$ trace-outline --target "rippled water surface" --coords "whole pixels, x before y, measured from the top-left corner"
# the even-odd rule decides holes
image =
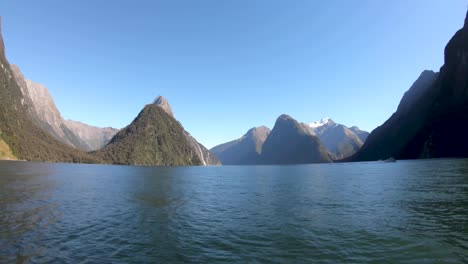
[[[429,161],[405,161],[394,163],[370,163],[290,166],[165,168],[30,163],[20,162],[0,162],[0,263],[26,262],[31,263],[51,262],[56,263],[468,263],[468,160],[433,160]]]

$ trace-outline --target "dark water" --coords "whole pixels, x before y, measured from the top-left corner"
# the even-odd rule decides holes
[[[468,263],[468,160],[442,160],[387,163],[347,164],[294,166],[164,168],[0,162],[0,263],[28,262],[79,263]]]

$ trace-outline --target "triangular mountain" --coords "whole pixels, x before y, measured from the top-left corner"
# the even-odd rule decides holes
[[[287,115],[281,115],[277,120],[273,129],[268,136],[263,146],[261,157],[261,164],[297,164],[322,163],[331,162],[332,160],[326,148],[324,147],[319,138],[311,134],[310,129],[304,124],[302,124]]]
[[[451,157],[468,157],[468,107],[468,14],[464,27],[456,33],[445,48],[445,63],[439,74],[425,71],[404,96],[396,112],[384,124],[373,131],[364,145],[358,153],[349,160],[369,160],[386,159],[392,157],[399,159],[434,158]]]
[[[263,145],[267,138],[270,132],[270,129],[264,126],[252,128],[243,136],[239,139],[226,143],[217,146],[211,149],[210,151],[219,158],[223,165],[254,165],[260,163],[260,158],[262,151]]]
[[[13,72],[5,56],[5,49],[3,39],[1,33],[1,17],[0,20],[0,142],[2,141],[3,148],[11,152],[11,154],[20,159],[40,161],[71,162],[98,162],[94,158],[71,147],[56,140],[34,122],[30,116],[31,106],[26,104],[23,94],[15,79]]]
[[[208,165],[216,165],[220,163],[211,153],[194,139],[171,114],[170,107],[165,99],[167,108],[160,104],[159,98],[152,104],[146,105],[132,123],[117,133],[112,139],[109,144],[95,154],[107,163],[136,165],[159,166],[185,166]]]

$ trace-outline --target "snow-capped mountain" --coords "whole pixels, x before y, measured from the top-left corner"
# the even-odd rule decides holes
[[[307,125],[311,128],[318,128],[323,126],[329,123],[329,122],[333,122],[331,118],[324,118],[319,121],[313,122]]]
[[[369,133],[368,132],[359,130],[357,127],[349,128],[344,125],[336,123],[330,118],[324,118],[319,121],[313,122],[308,124],[311,134],[315,135],[320,138],[322,142],[335,159],[340,159],[348,157],[356,153],[360,148],[364,144],[363,139],[365,139]],[[359,133],[355,132],[359,131]]]

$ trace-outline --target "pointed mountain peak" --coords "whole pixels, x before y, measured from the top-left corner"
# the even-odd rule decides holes
[[[159,96],[154,100],[154,104],[160,107],[168,114],[173,117],[174,117],[172,109],[169,103],[165,97],[163,96]]]
[[[294,120],[292,117],[286,114],[283,114],[279,116],[276,122],[283,121]]]

